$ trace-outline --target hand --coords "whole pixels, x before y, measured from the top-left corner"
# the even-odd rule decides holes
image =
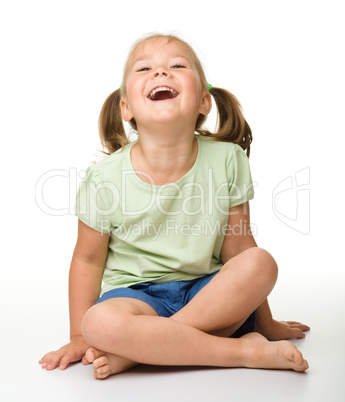
[[[61,348],[57,351],[54,351],[47,354],[40,359],[39,364],[42,364],[42,368],[49,370],[54,370],[58,365],[60,370],[64,370],[70,363],[79,361],[79,360],[83,359],[83,364],[88,364],[88,363],[84,356],[89,346],[81,335],[72,338],[70,342]]]
[[[309,331],[310,327],[301,323],[293,321],[278,321],[273,319],[269,323],[261,327],[257,326],[255,329],[269,340],[272,341],[292,339],[296,338],[299,339],[306,337],[304,331]]]

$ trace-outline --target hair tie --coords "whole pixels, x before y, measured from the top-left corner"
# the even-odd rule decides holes
[[[122,84],[121,82],[119,89],[122,90]]]

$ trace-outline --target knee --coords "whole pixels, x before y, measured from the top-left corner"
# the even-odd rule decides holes
[[[122,321],[122,315],[112,311],[106,303],[103,302],[93,306],[88,310],[83,318],[81,328],[83,336],[86,342],[91,346],[97,347],[100,343],[101,339],[105,336],[112,336],[114,343],[118,341],[121,335],[121,328],[123,328]]]
[[[102,309],[99,308],[99,305],[95,305],[88,310],[83,318],[81,328],[83,336],[87,343],[92,346],[96,346],[94,341],[100,336],[99,332],[102,325]]]
[[[254,247],[247,250],[248,254],[247,256],[251,264],[249,264],[254,271],[255,274],[254,277],[257,280],[261,280],[265,281],[268,285],[273,287],[276,282],[278,275],[278,268],[277,264],[275,260],[269,252],[264,249],[258,247]]]

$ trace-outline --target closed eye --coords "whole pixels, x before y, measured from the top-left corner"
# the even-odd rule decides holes
[[[183,65],[179,64],[175,64],[170,68],[174,69],[181,68],[187,68]]]
[[[151,69],[148,67],[143,67],[139,69],[138,68],[137,72],[145,71],[149,71]]]

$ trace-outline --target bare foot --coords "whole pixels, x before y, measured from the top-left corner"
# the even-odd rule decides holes
[[[110,376],[127,370],[139,364],[129,360],[109,353],[104,352],[92,347],[90,347],[86,352],[83,362],[85,364],[89,363],[93,363],[94,369],[94,377],[97,379],[104,379]]]
[[[243,344],[245,352],[245,357],[243,361],[245,367],[254,368],[281,369],[291,369],[299,372],[303,372],[309,368],[308,362],[303,357],[301,352],[290,341],[282,341],[270,342],[264,337],[257,332],[253,332],[245,335],[240,338],[244,342]]]

